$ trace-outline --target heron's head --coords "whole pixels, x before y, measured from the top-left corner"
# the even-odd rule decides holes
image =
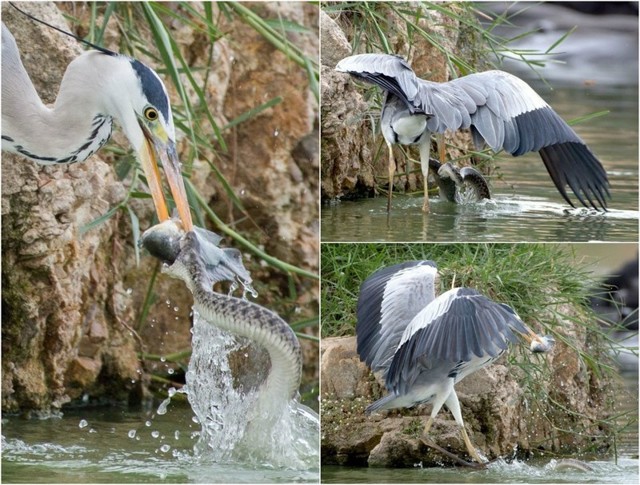
[[[535,353],[542,353],[547,352],[553,348],[555,344],[555,340],[553,336],[547,335],[549,336],[538,336],[535,338],[533,338],[530,344],[530,350]]]
[[[125,63],[123,67],[129,82],[120,84],[119,90],[128,90],[128,93],[121,92],[121,97],[117,102],[116,111],[123,130],[132,144],[143,167],[160,221],[168,220],[169,214],[162,190],[158,165],[162,165],[181,221],[186,231],[191,230],[193,226],[181,171],[181,164],[177,156],[175,131],[168,93],[163,83],[157,73],[139,61],[123,56],[117,56],[119,63]]]

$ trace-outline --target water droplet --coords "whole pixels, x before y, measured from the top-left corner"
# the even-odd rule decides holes
[[[279,133],[278,129],[275,129],[274,134],[275,138],[276,137],[280,134]]]
[[[132,439],[136,437],[136,433],[137,433],[135,429],[130,429],[128,433],[128,437]]]
[[[127,294],[131,295],[133,293],[133,289],[132,288],[128,288],[126,291]]]
[[[174,436],[175,440],[178,440],[180,436],[180,432],[181,431],[177,430],[174,432]]]
[[[168,395],[169,397],[173,397],[176,393],[177,391],[174,387],[170,387],[168,390]]]
[[[171,301],[167,299],[166,302],[166,303],[169,307],[171,303]]]
[[[160,434],[159,431],[153,431],[152,430],[151,435],[153,438],[158,438]]]
[[[167,373],[171,375],[175,374],[174,373],[174,369],[170,368],[168,370],[167,368]]]
[[[79,428],[83,429],[84,428],[88,426],[88,422],[84,419],[81,419],[79,423]]]
[[[148,427],[150,427],[152,423],[151,424],[151,420],[150,422],[149,420],[145,422],[145,426]]]
[[[159,415],[163,415],[167,413],[167,409],[169,404],[171,400],[170,397],[162,401],[157,410],[157,414]]]
[[[166,363],[166,358],[163,356],[161,356],[160,359],[160,361],[164,363],[165,361]]]
[[[89,433],[97,433],[97,430],[96,430],[92,428],[89,430]]]
[[[173,309],[175,313],[176,312],[179,311],[179,307],[177,306],[176,305]]]
[[[166,453],[167,452],[171,449],[170,445],[166,444],[165,444],[160,447],[160,449],[161,451]]]
[[[197,424],[200,424],[200,422],[197,416],[193,416],[192,419],[193,422]]]

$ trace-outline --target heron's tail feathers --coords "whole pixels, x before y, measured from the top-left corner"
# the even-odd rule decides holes
[[[394,403],[397,398],[397,396],[393,394],[390,394],[376,401],[370,405],[366,409],[364,413],[368,415],[376,411],[390,409],[397,407]]]

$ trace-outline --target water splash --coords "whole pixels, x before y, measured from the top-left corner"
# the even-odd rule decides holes
[[[192,354],[186,378],[188,399],[201,427],[199,439],[194,449],[196,455],[221,463],[239,462],[274,468],[285,468],[303,470],[319,467],[319,421],[316,413],[305,406],[293,401],[285,405],[279,416],[263,416],[257,413],[255,404],[258,394],[257,388],[245,388],[234,381],[228,356],[232,352],[244,347],[248,341],[236,337],[208,323],[194,311]]]

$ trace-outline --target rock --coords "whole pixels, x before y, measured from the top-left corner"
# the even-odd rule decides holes
[[[328,14],[321,10],[320,15],[320,34],[323,44],[323,48],[321,54],[321,64],[328,67],[335,67],[341,59],[351,54],[351,45],[346,36],[340,27]]]

